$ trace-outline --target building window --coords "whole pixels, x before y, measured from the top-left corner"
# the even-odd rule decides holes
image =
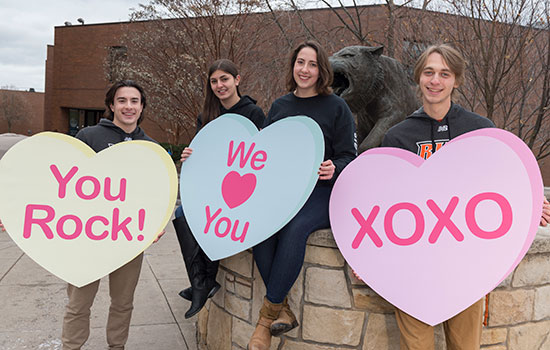
[[[75,136],[79,129],[79,115],[78,110],[74,109],[69,109],[69,135],[74,136]]]
[[[85,116],[84,126],[89,126],[97,124],[99,120],[100,116],[100,112],[96,111],[88,111],[90,110],[86,111]]]
[[[68,121],[69,125],[69,129],[68,134],[75,137],[79,130],[87,126],[96,125],[99,121],[102,115],[103,111],[95,110],[76,109],[70,108],[68,114],[69,118]]]

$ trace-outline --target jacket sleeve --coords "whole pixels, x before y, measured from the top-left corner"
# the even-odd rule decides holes
[[[386,133],[384,136],[383,141],[382,139],[381,147],[397,147],[397,143],[395,139],[390,133]]]
[[[87,138],[85,129],[80,129],[82,130],[79,130],[75,137],[76,138],[81,141],[87,144],[87,145],[89,144]]]
[[[331,159],[335,166],[336,167],[334,175],[330,181],[333,183],[342,171],[357,155],[356,143],[355,124],[352,114],[348,106],[344,105],[341,115],[336,119],[333,143],[332,142],[334,153],[332,159]]]
[[[380,146],[383,147],[388,147],[399,148],[403,149],[408,150],[414,153],[414,151],[411,151],[410,147],[407,147],[404,141],[408,132],[409,135],[415,131],[406,128],[404,129],[400,122],[399,124],[395,125],[388,130],[385,135]]]

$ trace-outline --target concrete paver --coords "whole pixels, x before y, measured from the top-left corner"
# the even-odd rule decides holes
[[[66,290],[66,283],[49,273],[25,255],[21,251],[5,232],[0,232],[0,350],[61,350],[61,328],[65,305],[67,301]],[[143,265],[135,296],[134,309],[126,350],[169,350],[183,349],[196,350],[196,316],[188,320],[184,320],[184,314],[190,304],[176,294],[189,285],[174,229],[170,223],[166,229],[166,233],[158,243],[154,244],[146,251]],[[83,350],[106,349],[105,328],[109,304],[108,285],[108,278],[103,278],[92,309],[90,338]]]

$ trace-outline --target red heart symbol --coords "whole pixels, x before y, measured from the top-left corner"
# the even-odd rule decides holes
[[[237,171],[232,171],[227,174],[222,182],[222,195],[225,202],[231,210],[232,209],[239,206],[248,200],[255,190],[256,184],[256,176],[251,173],[246,174],[242,176]]]

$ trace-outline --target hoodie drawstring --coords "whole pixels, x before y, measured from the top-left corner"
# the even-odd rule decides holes
[[[436,144],[434,138],[434,127],[435,127],[433,119],[430,119],[431,125],[431,134],[432,152],[432,156],[436,151]],[[452,138],[451,139],[451,134],[449,118],[447,118],[446,123],[447,127],[448,139],[449,142]]]
[[[434,138],[434,121],[431,117],[430,119],[430,128],[431,134],[432,152],[432,156],[436,151],[436,146]]]
[[[451,136],[450,123],[450,117],[448,117],[447,120],[448,137],[449,142],[452,138]]]

